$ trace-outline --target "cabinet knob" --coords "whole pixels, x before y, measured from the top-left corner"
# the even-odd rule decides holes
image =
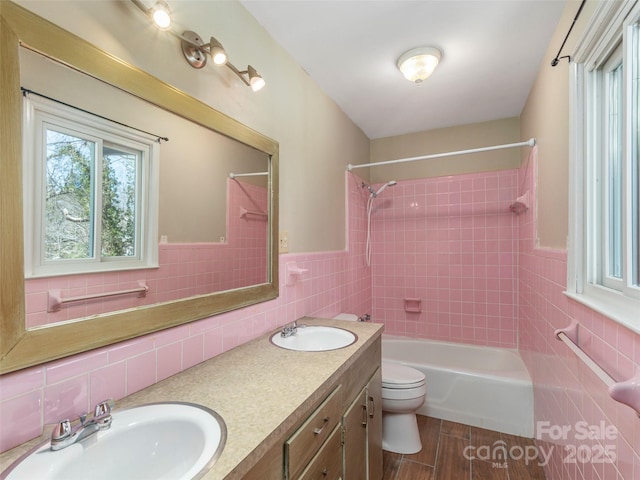
[[[324,468],[321,473],[322,473],[323,476],[328,476],[329,472],[328,472],[327,468]]]

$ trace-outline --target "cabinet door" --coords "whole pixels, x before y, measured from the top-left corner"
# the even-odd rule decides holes
[[[382,429],[382,411],[381,388],[382,384],[381,369],[377,369],[367,386],[367,404],[368,426],[367,454],[368,456],[368,480],[381,480],[383,476],[383,470]]]
[[[344,480],[367,480],[367,405],[366,388],[364,388],[356,397],[343,416],[342,422],[344,435],[343,454]]]

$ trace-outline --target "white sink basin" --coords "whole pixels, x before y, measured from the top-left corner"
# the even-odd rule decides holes
[[[350,331],[335,327],[323,326],[298,326],[297,333],[283,338],[280,332],[272,335],[270,339],[273,344],[279,347],[291,350],[312,352],[336,350],[353,344],[357,339],[356,335]]]
[[[99,432],[61,450],[51,451],[49,441],[26,454],[0,476],[4,479],[63,479],[68,480],[85,479],[137,479],[171,480],[198,478],[208,470],[222,453],[226,440],[226,425],[217,413],[205,407],[193,404],[168,402],[112,411],[112,427]]]

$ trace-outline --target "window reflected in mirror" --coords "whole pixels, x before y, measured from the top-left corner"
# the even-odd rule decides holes
[[[26,292],[32,298],[41,298],[40,308],[29,308],[26,320],[27,328],[260,284],[269,282],[269,155],[158,107],[25,48],[20,48],[20,82],[24,91],[25,117],[24,179]],[[116,291],[125,294],[73,301],[83,296]],[[60,306],[59,298],[73,299]]]

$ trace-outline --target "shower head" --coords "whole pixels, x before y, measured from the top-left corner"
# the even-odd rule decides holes
[[[395,186],[397,183],[397,181],[393,180],[383,184],[374,194],[372,191],[372,194],[374,198],[378,196],[386,187],[391,186]]]

